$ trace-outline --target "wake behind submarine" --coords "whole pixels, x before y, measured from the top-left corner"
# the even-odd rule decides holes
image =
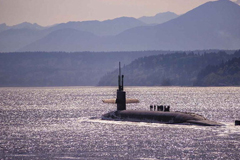
[[[105,120],[129,121],[140,122],[164,123],[167,124],[190,124],[208,126],[220,126],[223,124],[213,121],[211,121],[200,115],[194,113],[190,113],[175,111],[170,111],[170,106],[167,107],[163,106],[158,106],[157,110],[152,110],[152,106],[150,106],[151,111],[139,110],[126,110],[126,103],[139,103],[139,100],[135,99],[126,99],[126,92],[124,91],[124,87],[123,83],[124,75],[121,75],[121,66],[119,61],[119,69],[118,84],[117,97],[118,98],[114,99],[103,100],[104,103],[116,103],[117,105],[117,110],[102,115],[102,119]]]

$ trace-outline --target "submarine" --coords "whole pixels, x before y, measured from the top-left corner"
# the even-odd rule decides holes
[[[119,61],[119,67],[118,84],[117,95],[116,99],[112,99],[102,100],[104,104],[105,103],[112,103],[117,104],[117,110],[102,115],[102,120],[128,121],[137,122],[163,123],[166,124],[181,124],[209,126],[222,126],[222,124],[214,121],[209,120],[202,116],[194,113],[186,112],[174,111],[170,111],[170,106],[157,106],[157,110],[155,110],[156,106],[154,106],[154,110],[153,111],[153,106],[150,106],[150,111],[140,110],[127,110],[126,108],[126,104],[129,103],[139,103],[139,100],[135,99],[126,99],[126,93],[124,90],[124,75],[121,75],[121,64]]]

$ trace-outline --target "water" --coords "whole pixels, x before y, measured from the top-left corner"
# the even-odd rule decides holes
[[[4,159],[8,160],[15,159],[19,160],[42,159],[51,159],[55,160],[70,159],[139,159],[137,160],[145,159],[149,160],[162,159],[239,159],[240,155],[240,127],[234,125],[234,121],[240,118],[240,88],[236,87],[223,87],[219,88],[215,87],[201,88],[179,87],[126,87],[127,95],[128,98],[136,98],[140,100],[139,104],[132,104],[127,106],[128,109],[136,109],[149,110],[149,104],[159,104],[170,105],[172,110],[198,113],[209,119],[223,123],[226,126],[218,127],[212,127],[188,125],[173,125],[153,123],[135,122],[125,122],[101,120],[101,115],[117,108],[112,104],[103,104],[101,100],[106,99],[115,98],[116,91],[116,87],[53,87],[51,88],[0,88],[0,159]]]

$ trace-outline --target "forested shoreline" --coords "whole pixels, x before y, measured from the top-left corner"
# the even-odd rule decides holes
[[[219,86],[219,83],[210,83],[204,84],[199,82],[198,78],[204,78],[205,75],[200,76],[202,72],[210,66],[214,65],[218,65],[228,61],[236,57],[240,57],[240,51],[236,51],[232,54],[228,54],[224,51],[218,51],[220,52],[202,53],[198,53],[188,52],[190,53],[182,52],[178,52],[170,54],[162,55],[155,55],[146,57],[142,57],[137,59],[130,64],[123,67],[123,73],[125,76],[125,84],[131,86]],[[118,71],[116,70],[102,77],[99,83],[100,86],[108,85],[113,86],[117,84],[116,77]],[[238,84],[227,83],[225,85],[236,85]],[[227,76],[227,74],[223,76]],[[240,74],[240,72],[237,73]]]
[[[240,86],[240,58],[235,57],[230,60],[226,62],[222,62],[221,64],[217,65],[210,65],[205,68],[206,69],[201,70],[197,77],[197,79],[195,83],[193,84],[196,86]]]
[[[0,87],[20,87],[51,86],[113,86],[117,85],[118,65],[119,61],[122,61],[123,73],[125,76],[125,84],[131,86],[194,86],[192,85],[201,86],[238,85],[238,83],[226,82],[219,82],[216,80],[210,83],[209,74],[206,70],[209,71],[209,66],[217,66],[221,64],[225,64],[229,66],[232,61],[229,61],[234,58],[240,57],[240,50],[234,51],[206,50],[208,51],[190,51],[186,52],[180,51],[146,51],[124,52],[76,52],[72,53],[62,52],[30,52],[0,53]],[[237,77],[240,73],[238,72],[239,68],[235,67],[236,71],[233,76]],[[228,77],[228,72],[226,72],[220,77]],[[214,72],[218,72],[216,69]]]
[[[136,58],[148,55],[163,54],[170,53],[166,51],[140,51],[138,52],[69,52],[20,52],[4,53],[0,53],[0,86],[4,87],[45,86],[96,86],[98,83],[101,77],[107,73],[112,71],[118,67],[118,62],[120,61],[124,64],[128,64]]]

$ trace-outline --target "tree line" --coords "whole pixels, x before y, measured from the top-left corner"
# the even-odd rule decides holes
[[[165,54],[167,51],[150,51],[146,52],[141,51],[137,52],[69,52],[20,52],[4,53],[0,53],[0,86],[96,86],[102,76],[118,67],[118,62],[121,61],[125,64],[128,64],[136,58],[148,55],[161,54]]]
[[[0,86],[97,86],[117,86],[118,66],[120,60],[124,66],[122,70],[125,77],[125,84],[133,86],[168,86],[173,85],[182,86],[205,85],[218,85],[222,84],[229,85],[237,85],[237,83],[230,82],[222,83],[217,81],[221,72],[224,72],[221,76],[227,79],[226,77],[238,68],[236,66],[231,69],[224,68],[223,71],[218,71],[219,65],[231,65],[227,63],[232,63],[231,59],[235,57],[240,57],[240,51],[221,51],[210,50],[206,51],[183,52],[179,51],[145,51],[123,52],[75,52],[71,53],[63,52],[26,52],[0,53]],[[238,77],[237,70],[235,74],[235,71],[233,76]]]
[[[228,61],[231,63],[229,60],[235,57],[240,57],[240,51],[236,51],[232,54],[229,54],[224,51],[220,51],[218,52],[205,53],[181,52],[177,52],[170,54],[165,54],[142,57],[135,60],[131,63],[123,67],[122,71],[125,76],[125,84],[131,86],[168,86],[172,85],[177,86],[184,86],[203,85],[200,83],[200,79],[204,77],[206,72],[210,71],[208,67],[218,65]],[[118,74],[118,69],[112,72],[107,74],[99,81],[99,85],[117,85],[117,81],[116,78]],[[227,74],[223,75],[227,77]]]
[[[222,62],[221,64],[217,65],[208,65],[207,67],[200,71],[200,72],[197,77],[197,81],[194,84],[194,85],[199,86],[240,86],[240,58],[235,57],[230,60],[226,62]]]

